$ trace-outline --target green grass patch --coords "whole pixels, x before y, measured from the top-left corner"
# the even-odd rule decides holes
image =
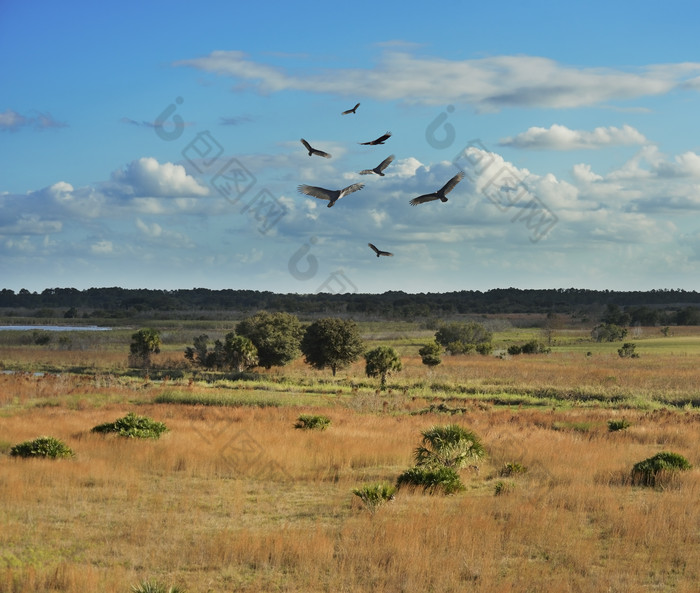
[[[63,458],[69,458],[74,456],[74,452],[60,440],[50,436],[42,436],[30,441],[26,441],[13,446],[10,450],[10,455],[16,457],[28,458],[33,457],[41,457],[54,459]]]
[[[123,437],[132,438],[145,438],[158,439],[162,434],[168,430],[167,426],[163,423],[144,416],[140,416],[130,412],[125,416],[113,422],[105,423],[92,428],[92,432],[104,434],[113,433]]]

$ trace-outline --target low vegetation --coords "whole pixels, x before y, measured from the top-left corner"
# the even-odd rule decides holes
[[[10,452],[11,456],[24,458],[39,457],[55,459],[64,458],[69,458],[74,456],[73,450],[60,440],[50,436],[43,436],[32,440],[23,442],[11,447]]]
[[[294,428],[308,430],[325,430],[330,425],[331,421],[327,416],[311,414],[302,414],[297,419]]]
[[[631,476],[633,485],[637,485],[653,487],[663,487],[673,480],[676,476],[677,472],[689,470],[692,466],[688,460],[680,454],[664,451],[637,463],[633,466]]]
[[[92,428],[92,432],[101,434],[114,433],[120,436],[130,438],[143,438],[158,439],[162,434],[168,430],[165,424],[144,416],[137,415],[130,411],[127,415],[113,422],[103,423]]]

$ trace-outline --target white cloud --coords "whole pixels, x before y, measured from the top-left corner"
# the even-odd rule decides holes
[[[174,62],[174,66],[187,66],[238,79],[237,89],[250,87],[264,94],[292,90],[332,94],[348,97],[364,96],[379,100],[402,100],[407,102],[433,105],[456,104],[470,104],[481,110],[497,110],[508,107],[534,107],[571,108],[667,93],[677,88],[691,88],[687,84],[700,70],[700,63],[651,65],[631,71],[602,68],[579,68],[563,65],[551,59],[527,55],[501,56],[462,60],[451,60],[433,57],[418,57],[407,51],[385,50],[376,67],[369,69],[329,69],[306,75],[298,75],[252,60],[242,51],[219,51],[203,57]]]
[[[108,255],[114,253],[114,247],[112,241],[105,240],[101,240],[94,243],[90,246],[90,250],[92,254],[97,255]]]
[[[66,127],[66,123],[56,121],[50,113],[33,112],[36,115],[23,115],[9,108],[0,114],[0,131],[8,131],[15,132],[22,128],[29,127],[39,129]]]
[[[532,127],[526,131],[515,136],[506,138],[500,141],[500,146],[509,146],[517,148],[536,149],[568,150],[585,149],[595,149],[607,146],[618,145],[644,144],[648,141],[639,131],[628,125],[624,125],[620,128],[614,127],[597,127],[593,131],[573,130],[563,125],[553,124],[550,128]]]
[[[117,171],[112,174],[113,180],[124,186],[124,191],[135,197],[173,197],[204,196],[209,194],[208,188],[199,184],[193,177],[187,174],[184,166],[168,162],[161,164],[153,157],[143,157],[130,163],[123,169]]]

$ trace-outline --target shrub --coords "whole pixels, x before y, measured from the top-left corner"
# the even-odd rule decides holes
[[[99,433],[115,433],[121,436],[131,438],[149,438],[158,439],[162,433],[168,430],[165,424],[151,419],[147,417],[135,415],[131,412],[125,416],[113,422],[99,425],[92,428],[92,432]]]
[[[174,586],[168,587],[156,581],[144,581],[138,585],[131,586],[132,593],[187,593],[184,589]]]
[[[353,489],[353,494],[360,498],[366,508],[373,514],[382,506],[388,502],[394,500],[396,491],[396,487],[385,483],[374,483],[370,484],[366,484],[359,488]]]
[[[618,354],[622,358],[639,358],[639,354],[635,353],[636,344],[632,343],[624,343],[622,347],[617,350]]]
[[[42,436],[31,441],[27,441],[13,446],[10,450],[10,455],[25,458],[32,457],[65,458],[74,457],[73,451],[61,441],[53,437],[47,436]]]
[[[470,463],[480,459],[485,455],[485,449],[477,436],[472,432],[456,424],[444,426],[435,426],[422,432],[422,437],[421,445],[413,452],[417,466],[441,466],[457,468],[463,467]]]
[[[508,494],[514,491],[516,485],[513,481],[508,482],[500,480],[495,483],[494,488],[494,492],[495,496],[498,496]]]
[[[313,430],[325,430],[330,425],[331,421],[328,417],[320,415],[303,414],[298,417],[294,427],[298,429]]]
[[[526,467],[519,463],[515,462],[506,462],[499,471],[499,475],[503,477],[513,476],[513,475],[525,473],[528,471]]]
[[[446,495],[454,494],[465,489],[459,475],[456,470],[450,467],[440,466],[416,466],[402,473],[398,478],[396,484],[397,488],[407,487],[418,488],[422,488],[424,493],[434,494],[440,492]]]
[[[609,432],[621,431],[629,428],[630,424],[627,420],[623,419],[617,420],[613,419],[608,421],[608,428]]]
[[[634,465],[631,474],[632,484],[652,487],[663,486],[667,478],[679,471],[689,470],[692,466],[684,457],[676,453],[668,452],[660,452],[653,456]]]

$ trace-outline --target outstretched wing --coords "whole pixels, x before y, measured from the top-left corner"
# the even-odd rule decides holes
[[[378,138],[373,142],[378,143],[379,143],[383,142],[388,139],[392,135],[391,132],[386,132],[385,134]]]
[[[463,179],[465,175],[464,172],[460,172],[452,178],[440,189],[438,193],[445,195],[452,191],[457,184]]]
[[[328,153],[317,149],[313,149],[312,152],[317,155],[326,158],[331,158],[331,154]]]
[[[377,168],[380,172],[384,170],[394,159],[395,155],[392,154],[383,161],[381,162]]]
[[[320,187],[305,185],[299,185],[297,190],[301,193],[320,199],[327,200],[331,200],[331,191]]]
[[[368,245],[375,253],[379,254],[380,250],[374,245],[372,243],[368,243]]]
[[[340,197],[344,196],[362,189],[365,185],[362,183],[357,183],[349,186],[345,188],[340,191]]]
[[[427,194],[419,196],[409,201],[412,206],[436,200],[440,198],[436,193],[430,193],[432,194]]]
[[[301,141],[302,143],[308,151],[312,152],[314,150],[306,140],[302,138]]]
[[[366,169],[361,171],[360,170],[359,174],[364,175],[375,173],[375,171],[371,169]]]

